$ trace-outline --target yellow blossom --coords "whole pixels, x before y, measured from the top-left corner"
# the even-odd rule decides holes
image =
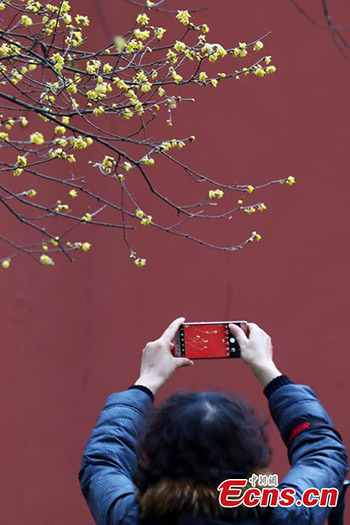
[[[6,129],[11,130],[13,125],[14,125],[16,121],[14,119],[10,118],[8,118],[6,122],[5,127]]]
[[[153,85],[149,82],[145,82],[147,83],[142,84],[141,89],[141,91],[146,93],[147,92],[151,90],[152,86]]]
[[[205,72],[201,72],[199,75],[199,81],[204,82],[208,77],[206,73]]]
[[[91,244],[88,242],[84,242],[82,245],[82,250],[86,252],[87,251],[91,248]]]
[[[263,42],[262,42],[258,40],[259,41],[256,41],[253,47],[253,50],[256,51],[260,51],[264,46]]]
[[[264,59],[266,65],[269,65],[271,63],[272,57],[270,56],[266,56]]]
[[[150,156],[145,156],[147,157],[142,157],[144,158],[140,160],[146,165],[153,165],[155,164],[155,160],[154,159],[149,157]]]
[[[161,27],[159,27],[154,29],[154,32],[157,39],[160,40],[162,39],[166,31],[167,30]]]
[[[215,79],[211,79],[211,83],[213,87],[216,87],[218,83],[218,80]]]
[[[141,40],[145,40],[149,38],[150,36],[150,31],[146,30],[142,31],[139,29],[135,29],[134,32],[134,36],[139,39]]]
[[[242,205],[243,204],[243,200],[239,199],[241,200],[238,200],[238,205]]]
[[[31,26],[33,23],[32,19],[30,17],[26,15],[22,15],[21,17],[21,21],[23,25],[27,26]]]
[[[144,215],[144,213],[141,209],[137,209],[135,213],[137,215],[135,216],[142,219]]]
[[[166,57],[169,62],[173,64],[175,64],[177,62],[178,58],[176,54],[171,50],[170,49],[167,53]]]
[[[33,189],[30,190],[29,189],[27,193],[30,198],[32,198],[36,196],[37,194],[37,192]]]
[[[69,196],[72,198],[76,198],[78,193],[77,194],[77,190],[75,189],[73,189],[69,191]]]
[[[123,166],[126,171],[130,171],[131,167],[132,169],[132,164],[126,161],[126,162],[123,163]]]
[[[62,13],[67,12],[69,12],[71,9],[71,7],[68,1],[66,0],[64,0],[61,5],[60,8],[60,9]]]
[[[183,25],[189,25],[189,23],[191,16],[187,10],[178,10],[176,17],[176,19],[180,21]]]
[[[69,210],[69,206],[65,204],[62,204],[60,200],[58,200],[55,209],[56,212],[64,211],[68,211]]]
[[[24,127],[28,125],[29,122],[25,116],[21,116],[23,117],[20,117],[20,121],[22,126]]]
[[[84,26],[89,26],[90,21],[88,17],[88,16],[79,15],[79,14],[75,16],[75,20],[77,24],[82,24]]]
[[[43,134],[39,132],[36,132],[30,135],[30,141],[35,144],[40,145],[44,143],[45,141]]]
[[[126,43],[125,39],[121,36],[116,36],[114,39],[114,44],[117,52],[121,53],[125,47]]]
[[[248,240],[253,241],[255,238],[258,243],[261,239],[262,238],[260,234],[259,234],[255,231],[253,231],[252,234],[251,238]]]
[[[139,267],[142,267],[146,265],[146,259],[138,258],[137,257],[134,261],[135,265]]]
[[[259,203],[258,207],[259,211],[263,211],[267,209],[266,205],[263,203]]]
[[[262,67],[257,67],[254,71],[254,75],[258,76],[259,77],[264,77],[266,73],[265,73],[264,69],[260,68]]]
[[[150,18],[144,13],[142,13],[138,15],[136,20],[139,24],[144,26],[148,24],[150,22]]]
[[[210,30],[210,29],[207,24],[202,24],[201,27],[202,32],[204,33],[208,33]]]
[[[177,40],[174,46],[173,46],[176,51],[181,52],[185,51],[186,47],[187,47],[185,43]]]
[[[152,221],[153,217],[150,215],[143,217],[141,221],[139,222],[143,225],[148,225],[152,223]]]
[[[63,126],[59,125],[57,126],[56,126],[54,131],[56,135],[57,134],[64,134],[66,130],[67,129]]]
[[[92,215],[88,212],[86,212],[84,216],[83,216],[81,220],[83,221],[81,222],[88,222],[92,220]]]
[[[105,111],[105,110],[103,106],[99,106],[93,109],[93,114],[96,116],[100,115],[106,112]]]
[[[266,72],[267,74],[271,74],[277,71],[276,70],[277,68],[275,66],[271,65],[271,66],[266,67]]]
[[[214,190],[209,190],[209,192],[208,194],[210,199],[216,198],[220,199],[224,196],[224,192],[222,190],[218,189]]]
[[[27,161],[26,157],[18,155],[17,160],[17,165],[23,168],[27,166]]]
[[[23,173],[23,169],[22,168],[18,168],[14,170],[13,174],[14,176],[18,176],[21,175],[22,171]]]
[[[113,69],[113,68],[109,63],[105,63],[107,64],[104,64],[103,68],[103,72],[106,73],[108,73],[112,71]]]
[[[248,193],[252,193],[254,190],[255,189],[254,186],[250,185],[246,187],[248,188],[247,189]]]
[[[129,120],[129,119],[133,117],[134,113],[128,108],[124,108],[126,109],[122,110],[120,114],[121,118]]]
[[[1,263],[3,268],[5,269],[9,268],[11,261],[10,259],[6,259],[1,262],[3,263]]]
[[[292,185],[295,183],[295,178],[293,176],[289,176],[286,180],[285,182],[287,183],[285,184]]]
[[[42,254],[40,258],[40,260],[41,264],[48,265],[54,265],[54,260],[53,262],[52,258],[45,254]]]
[[[174,79],[177,84],[181,82],[183,79],[184,78],[180,75],[175,72],[177,71],[173,71],[171,74],[172,78]]]

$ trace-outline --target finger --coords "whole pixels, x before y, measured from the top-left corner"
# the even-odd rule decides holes
[[[249,336],[255,337],[263,335],[268,336],[268,334],[259,326],[255,323],[250,323],[248,324],[249,332]]]
[[[262,330],[259,325],[255,324],[257,323],[250,322],[252,323],[248,323],[248,327],[250,331],[253,330],[254,330],[254,331],[258,329],[258,330]]]
[[[248,339],[246,335],[242,329],[237,325],[233,324],[229,324],[229,328],[231,332],[238,342],[240,346],[248,343]]]
[[[189,366],[195,365],[194,364],[194,362],[187,358],[176,358],[176,368],[184,367]]]
[[[161,339],[169,343],[171,342],[174,337],[180,326],[184,323],[185,319],[184,317],[179,317],[172,322],[164,332],[160,338]]]
[[[249,327],[247,322],[245,321],[240,324],[241,329],[244,331],[245,335],[249,338]]]

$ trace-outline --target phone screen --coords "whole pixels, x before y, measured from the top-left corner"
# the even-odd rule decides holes
[[[196,359],[201,358],[220,358],[229,357],[229,344],[227,331],[224,324],[211,325],[201,324],[199,325],[184,325],[183,329],[185,345],[185,352],[187,357]]]
[[[190,323],[181,325],[176,342],[175,356],[185,356],[191,359],[208,359],[221,358],[240,357],[240,351],[239,346],[228,328],[230,322]],[[242,322],[235,321],[234,323],[240,325]]]

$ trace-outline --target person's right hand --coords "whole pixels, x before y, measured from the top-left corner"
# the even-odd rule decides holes
[[[237,325],[233,324],[228,325],[232,334],[236,339],[240,347],[242,359],[247,363],[261,383],[265,386],[273,379],[281,374],[276,367],[273,360],[272,344],[270,336],[265,332],[255,323],[247,323],[247,325],[242,325],[244,330]]]

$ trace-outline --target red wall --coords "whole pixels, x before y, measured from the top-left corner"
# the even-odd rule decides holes
[[[216,89],[196,90],[197,103],[178,110],[171,136],[196,135],[197,140],[183,156],[192,166],[210,176],[253,184],[294,174],[298,183],[292,187],[273,187],[258,194],[268,207],[266,213],[244,214],[224,226],[216,222],[191,228],[192,232],[223,245],[238,243],[256,230],[263,235],[263,240],[233,254],[207,249],[183,239],[146,229],[133,237],[137,250],[149,261],[145,268],[134,267],[118,233],[86,227],[84,234],[93,245],[89,254],[79,254],[74,265],[62,257],[53,268],[42,267],[22,257],[1,273],[2,356],[0,369],[2,390],[1,474],[0,478],[1,522],[7,525],[84,524],[94,523],[81,495],[77,477],[83,448],[108,394],[128,387],[137,377],[142,346],[149,340],[157,338],[172,319],[183,314],[189,320],[209,320],[243,318],[256,322],[272,335],[277,366],[294,380],[313,386],[347,443],[350,431],[347,413],[349,351],[348,345],[349,233],[348,229],[349,159],[349,65],[337,51],[327,31],[312,26],[285,0],[212,1],[169,2],[175,8],[209,7],[194,18],[211,26],[210,40],[227,44],[254,40],[270,29],[274,32],[265,46],[279,72],[265,79],[245,78],[238,82],[227,82]],[[259,384],[242,362],[197,362],[191,370],[181,370],[159,396],[160,400],[177,388],[240,391],[260,409],[268,409]],[[114,35],[128,29],[138,11],[121,0],[99,2]],[[79,12],[89,14],[93,20],[90,47],[105,43],[104,34],[91,2],[72,2]],[[271,440],[275,453],[272,468],[282,476],[288,467],[284,446],[271,423]],[[350,24],[350,3],[339,15],[342,25]],[[170,136],[164,123],[159,123],[156,131]],[[163,177],[173,177],[172,167]],[[0,256],[7,255],[3,244]]]

